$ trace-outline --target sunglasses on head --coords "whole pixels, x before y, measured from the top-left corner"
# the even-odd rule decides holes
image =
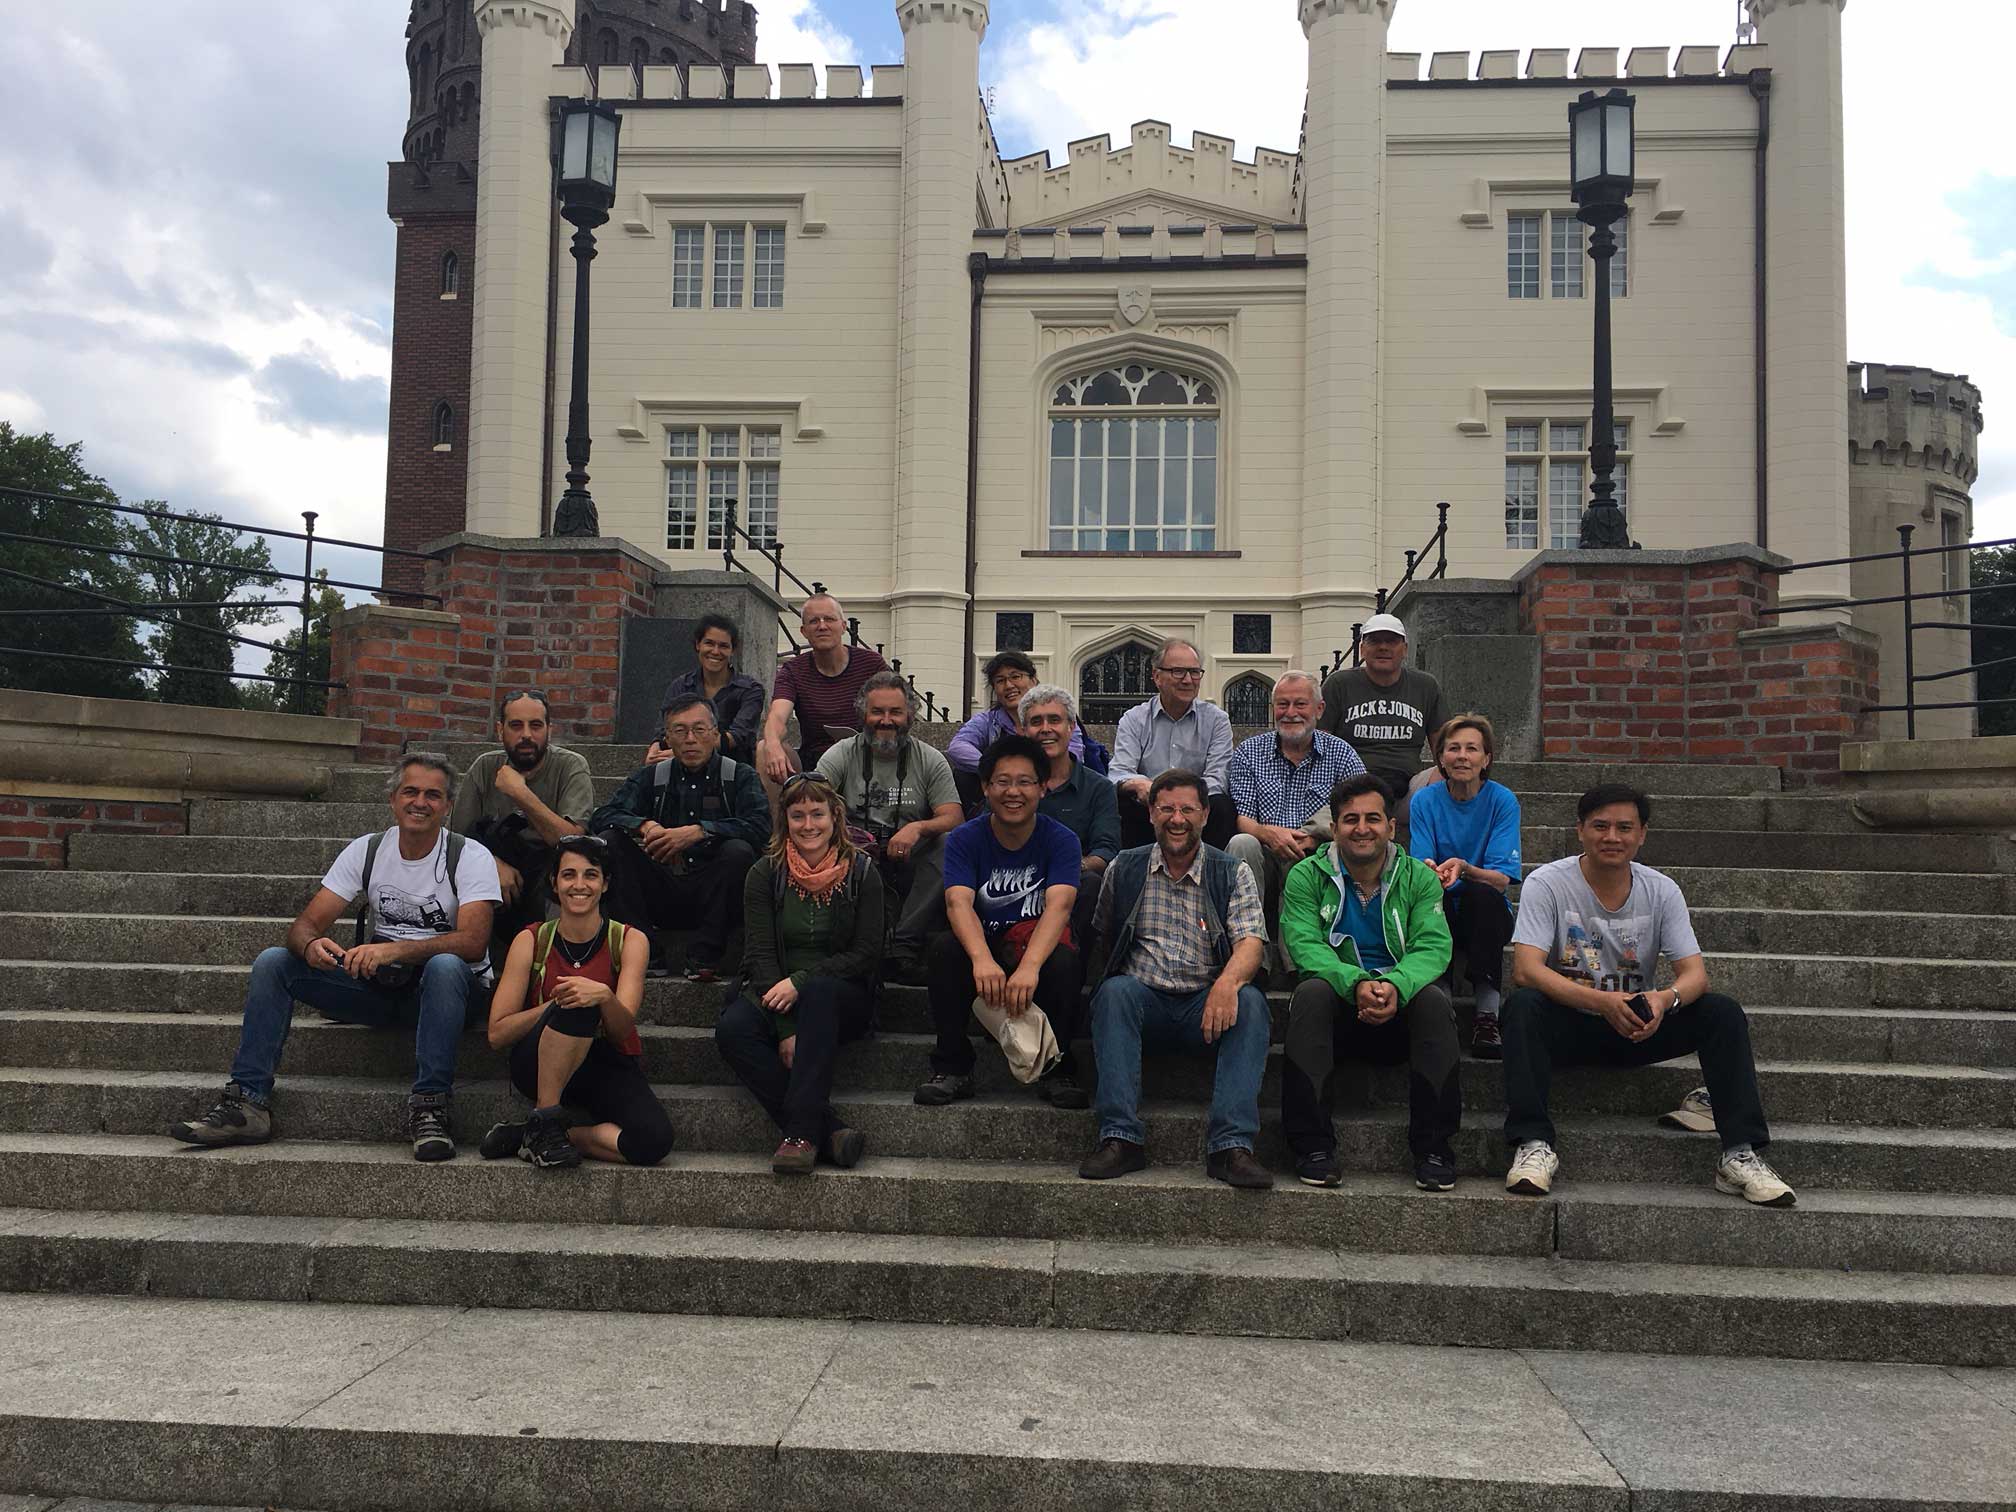
[[[606,852],[609,843],[601,837],[584,834],[575,834],[561,837],[556,847],[583,847],[598,853]]]
[[[815,786],[834,791],[834,784],[822,774],[815,772],[798,772],[788,777],[780,788],[780,796],[790,794],[802,786]]]

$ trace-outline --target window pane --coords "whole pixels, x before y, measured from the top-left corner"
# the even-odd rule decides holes
[[[1137,402],[1142,405],[1180,405],[1189,403],[1189,396],[1182,382],[1176,375],[1166,372],[1159,372],[1148,378],[1141,388]]]
[[[679,226],[673,232],[672,304],[676,308],[700,308],[702,303],[702,285],[704,246],[701,226]]]
[[[1102,482],[1104,469],[1097,450],[1095,439],[1098,422],[1086,425],[1084,438],[1086,449],[1079,465],[1077,525],[1090,529],[1102,524]]]
[[[1628,489],[1629,463],[1619,460],[1613,471],[1615,486],[1614,499],[1620,510],[1628,513]]]
[[[1216,525],[1215,459],[1200,459],[1193,464],[1193,483],[1191,515],[1194,525]]]
[[[1133,549],[1139,551],[1153,551],[1162,549],[1162,540],[1159,532],[1152,530],[1136,530],[1133,534]]]
[[[739,468],[732,466],[708,466],[706,484],[708,501],[707,546],[710,550],[723,550],[727,536],[726,517],[726,500],[737,497]],[[741,523],[738,507],[738,523]]]
[[[667,430],[668,456],[690,458],[699,456],[699,431],[695,428]]]
[[[745,233],[743,227],[716,227],[714,233],[713,306],[717,308],[738,308],[742,305],[743,266],[745,250]]]
[[[1068,526],[1073,518],[1074,508],[1073,480],[1074,476],[1074,461],[1069,455],[1054,458],[1051,463],[1049,520],[1053,527]]]
[[[1508,462],[1505,466],[1506,524],[1506,544],[1508,548],[1533,549],[1538,547],[1538,488],[1539,466],[1536,462]]]
[[[752,430],[748,434],[750,457],[760,459],[773,459],[781,457],[781,432],[773,430]]]
[[[1580,522],[1586,495],[1584,470],[1580,463],[1553,461],[1548,464],[1548,492],[1549,544],[1556,548],[1573,547],[1578,543]]]
[[[755,229],[755,253],[752,294],[752,303],[755,308],[780,308],[784,302],[784,272],[785,240],[783,227],[768,226]]]
[[[1621,421],[1614,424],[1613,431],[1614,443],[1620,451],[1628,451],[1630,447],[1630,421]]]
[[[1067,551],[1075,548],[1075,539],[1072,533],[1066,529],[1052,529],[1049,538],[1049,549],[1055,551]]]
[[[738,428],[731,427],[723,429],[710,429],[707,433],[707,455],[711,458],[734,458],[740,454],[740,432]]]
[[[1163,476],[1162,518],[1171,521],[1188,519],[1191,471],[1187,438],[1188,423],[1171,421],[1165,431],[1166,461]]]
[[[1581,224],[1566,212],[1555,212],[1551,219],[1550,262],[1550,291],[1553,298],[1583,298],[1583,266],[1587,253]]]
[[[781,484],[780,469],[775,465],[751,465],[747,471],[747,495],[744,502],[743,519],[744,527],[759,545],[772,546],[777,538]]]
[[[1059,419],[1052,421],[1051,434],[1051,457],[1071,457],[1075,455],[1075,438],[1077,422]]]
[[[1508,454],[1534,453],[1539,451],[1539,425],[1535,423],[1507,424],[1505,429],[1506,449]]]
[[[692,465],[675,465],[667,468],[667,549],[691,549],[694,545],[697,521],[697,501],[698,493],[697,468]]]
[[[1618,221],[1614,227],[1618,245],[1611,263],[1611,292],[1613,297],[1626,297],[1629,291],[1629,244],[1628,239],[1629,219],[1628,215]]]
[[[1507,289],[1509,297],[1536,299],[1540,296],[1539,275],[1540,224],[1542,217],[1537,213],[1516,213],[1507,215]]]
[[[1139,453],[1136,459],[1134,481],[1133,520],[1145,524],[1158,523],[1160,519],[1162,466],[1160,454],[1161,422],[1145,420],[1137,423],[1137,444]]]
[[[1550,425],[1549,450],[1554,453],[1583,452],[1586,448],[1586,429],[1581,423],[1554,422]]]
[[[1215,419],[1201,418],[1194,422],[1193,432],[1194,440],[1194,455],[1198,457],[1214,457],[1217,453],[1217,439],[1218,423]]]

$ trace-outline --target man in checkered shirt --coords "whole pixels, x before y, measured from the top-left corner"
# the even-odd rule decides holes
[[[1268,920],[1277,919],[1281,885],[1287,871],[1330,837],[1328,798],[1337,781],[1367,770],[1350,743],[1317,727],[1324,708],[1317,678],[1303,670],[1288,670],[1277,677],[1272,694],[1273,731],[1241,742],[1231,757],[1227,784],[1237,812],[1239,831],[1227,845],[1227,853],[1245,865],[1259,883]]]

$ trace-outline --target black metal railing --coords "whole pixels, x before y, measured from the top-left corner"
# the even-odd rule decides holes
[[[1437,526],[1422,548],[1405,550],[1405,568],[1392,588],[1380,587],[1375,591],[1375,613],[1384,613],[1388,602],[1417,577],[1426,582],[1446,578],[1449,502],[1443,501],[1437,504]],[[1335,672],[1347,664],[1357,667],[1361,659],[1362,622],[1351,625],[1352,636],[1349,649],[1333,648],[1333,661],[1328,671]],[[1436,554],[1433,569],[1423,573],[1419,569],[1431,551]]]
[[[1901,652],[1904,666],[1904,700],[1900,703],[1878,703],[1865,706],[1864,713],[1902,712],[1906,716],[1906,738],[1915,739],[1917,713],[2016,704],[2016,696],[1921,702],[1917,696],[1917,686],[2016,664],[2016,655],[1999,657],[1937,672],[1919,673],[1916,669],[1915,636],[1919,630],[1963,631],[1971,634],[2016,634],[2016,625],[1981,624],[1972,620],[1918,620],[1914,608],[1920,601],[1969,599],[1982,594],[2016,591],[2016,583],[2000,582],[1959,586],[1944,584],[1932,589],[1913,590],[1912,561],[1916,558],[1978,552],[2016,545],[2016,538],[1914,548],[1910,543],[1916,527],[1908,524],[1897,526],[1900,550],[1797,563],[1776,570],[1782,575],[1803,570],[1886,561],[1899,561],[1902,591],[1898,593],[1797,604],[1790,609],[1768,608],[1759,613],[1774,615],[1902,603],[1904,618]]]
[[[315,534],[316,511],[302,511],[305,529],[299,532],[159,509],[119,504],[62,493],[0,486],[0,497],[38,504],[59,504],[160,521],[200,524],[242,535],[303,542],[303,567],[298,573],[112,545],[0,530],[0,541],[167,565],[222,570],[249,578],[302,584],[300,645],[291,647],[185,619],[171,611],[292,608],[288,600],[166,601],[135,602],[2,566],[0,576],[46,590],[95,601],[90,605],[67,608],[40,607],[0,611],[0,616],[54,618],[114,616],[144,620],[262,650],[300,664],[312,661],[313,590],[318,586],[378,593],[381,586],[313,576],[316,544],[424,560],[427,554]],[[157,659],[110,658],[6,644],[0,648],[6,655],[161,672],[224,677],[232,680],[339,690],[346,685],[328,679],[171,664]],[[404,597],[441,602],[439,595],[408,593]]]

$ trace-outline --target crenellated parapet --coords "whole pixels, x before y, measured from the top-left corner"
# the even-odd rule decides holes
[[[822,101],[851,102],[867,99],[900,99],[904,92],[904,65],[828,65],[822,72],[811,64],[783,64],[773,70],[768,64],[742,64],[731,69],[697,62],[689,66],[657,65],[634,69],[624,66],[585,69],[571,65],[555,68],[550,94],[563,98],[590,98],[610,102],[709,101],[733,99],[740,102],[772,100],[786,102]]]
[[[1151,120],[1133,125],[1130,144],[1115,151],[1107,135],[1071,142],[1066,163],[1054,167],[1046,151],[1005,162],[1011,221],[1017,225],[1098,223],[1203,224],[1292,221],[1298,154],[1261,147],[1250,163],[1237,159],[1233,139],[1196,132],[1189,147],[1175,146],[1169,124]]]
[[[1953,375],[1922,367],[1851,363],[1846,370],[1851,464],[1910,469],[1947,476],[1963,491],[1970,487],[1979,472],[1979,438],[1983,429],[1982,392],[1964,375]]]
[[[1633,47],[1533,48],[1522,55],[1519,49],[1436,52],[1428,56],[1424,75],[1422,53],[1389,52],[1386,56],[1386,77],[1389,83],[1498,83],[1517,80],[1608,81],[1667,79],[1739,79],[1769,65],[1768,51],[1762,44],[1736,44],[1723,51],[1714,45]]]
[[[1010,201],[1007,177],[991,122],[984,94],[978,111],[979,165],[977,192],[985,223],[992,226],[1008,225]]]

